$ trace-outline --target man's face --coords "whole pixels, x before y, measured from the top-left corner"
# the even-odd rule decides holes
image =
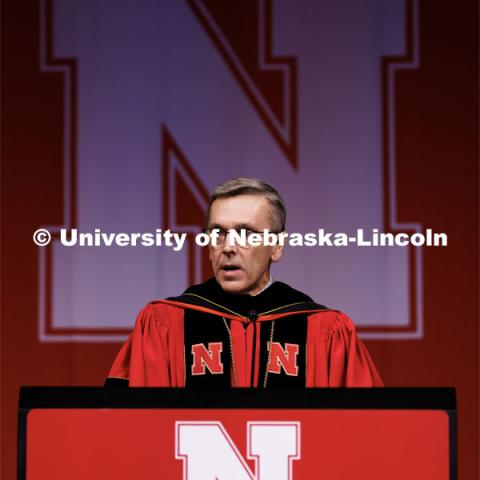
[[[251,246],[247,248],[236,245],[230,245],[228,236],[223,244],[210,247],[209,255],[216,280],[225,291],[232,293],[243,293],[254,294],[258,292],[269,282],[269,266],[271,261],[275,262],[280,260],[283,250],[282,246]],[[252,194],[247,194],[230,197],[216,199],[211,206],[208,227],[210,229],[218,228],[227,231],[231,229],[246,229],[261,232],[265,229],[273,231],[272,210],[269,203],[262,195]]]

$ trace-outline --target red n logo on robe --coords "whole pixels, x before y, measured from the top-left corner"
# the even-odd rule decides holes
[[[287,375],[294,376],[298,376],[298,371],[297,358],[299,351],[299,345],[286,343],[284,348],[282,348],[281,344],[277,342],[271,342],[270,360],[268,370],[269,373],[280,374],[282,367]]]
[[[208,351],[204,344],[198,344],[192,345],[192,354],[193,358],[192,371],[192,375],[204,375],[207,367],[211,374],[223,374],[223,364],[221,360],[221,353],[223,350],[222,342],[213,342],[208,344]]]

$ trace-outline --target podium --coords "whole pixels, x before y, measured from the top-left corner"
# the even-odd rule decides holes
[[[314,479],[337,480],[456,480],[456,404],[454,388],[248,389],[199,389],[56,387],[22,387],[20,392],[18,422],[18,480],[95,480],[99,479],[130,480],[310,480]]]

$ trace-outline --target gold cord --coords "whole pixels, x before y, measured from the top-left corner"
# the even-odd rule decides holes
[[[273,340],[274,327],[275,321],[272,321],[270,336],[270,340],[268,346],[268,355],[265,373],[263,387],[266,388],[268,379],[269,368],[271,359],[271,352]]]
[[[234,387],[238,387],[239,385],[237,372],[231,332],[226,319],[222,317],[224,324],[228,334],[230,347],[231,358],[233,377]],[[268,345],[268,354],[263,386],[265,389],[268,381],[268,369],[270,364],[271,358],[271,350],[273,341],[274,327],[275,321],[272,321],[270,335],[270,339]],[[256,367],[252,364],[252,368]],[[254,323],[254,329],[256,326]],[[255,348],[255,345],[252,347]]]
[[[236,365],[233,347],[231,332],[226,319],[223,316],[222,319],[227,330],[229,339],[231,357],[232,369],[233,375],[234,387],[238,387],[239,386],[237,373],[236,369]]]

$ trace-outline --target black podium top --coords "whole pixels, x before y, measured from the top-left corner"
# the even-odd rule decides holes
[[[20,387],[19,409],[23,410],[38,408],[268,408],[369,409],[426,409],[456,411],[455,388],[332,388],[278,389],[245,389],[237,388],[231,389],[151,388],[93,387]]]

